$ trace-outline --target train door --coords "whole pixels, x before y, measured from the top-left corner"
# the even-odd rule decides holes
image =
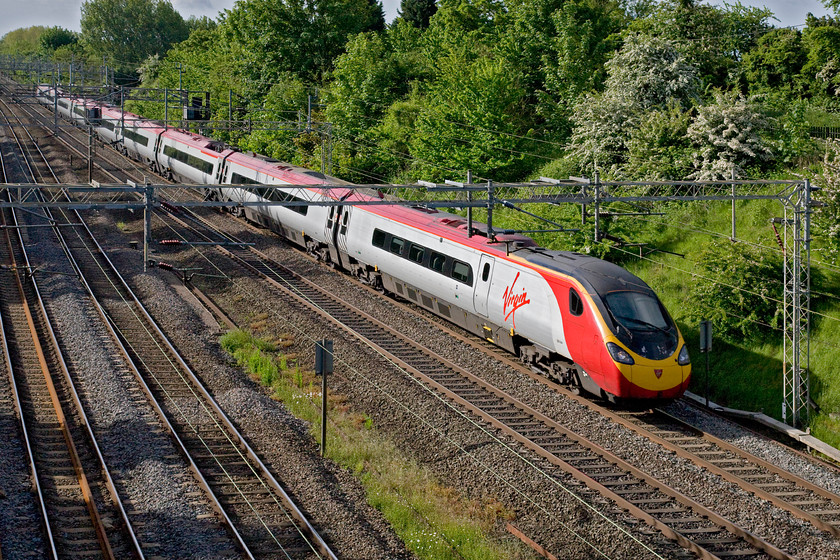
[[[479,266],[479,272],[474,293],[474,305],[476,312],[483,316],[488,316],[488,304],[489,292],[492,280],[492,276],[495,260],[494,258],[486,254],[482,254]]]
[[[352,207],[353,206],[347,206],[343,207],[340,207],[338,211],[338,223],[336,224],[337,230],[336,241],[336,245],[340,252],[348,255],[347,244],[347,233]]]
[[[331,206],[325,228],[325,237],[328,241],[331,260],[339,266],[344,267],[346,263],[342,263],[341,253],[347,254],[346,235],[348,229],[351,207],[337,206]]]

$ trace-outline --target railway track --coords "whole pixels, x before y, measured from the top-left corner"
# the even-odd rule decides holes
[[[4,295],[2,302],[2,335],[11,392],[30,465],[34,491],[42,517],[43,540],[48,556],[53,558],[126,557],[141,557],[128,524],[114,501],[116,493],[95,438],[91,432],[41,300],[37,285],[31,277],[21,229],[13,212],[5,208],[2,213],[3,237],[0,247],[0,290]],[[3,178],[6,181],[6,165],[2,164]],[[23,168],[28,164],[27,156],[23,155]],[[21,148],[20,139],[10,130]],[[97,502],[105,507],[102,515]]]
[[[116,271],[78,215],[57,211],[55,221],[66,248],[90,293],[100,306],[102,317],[113,328],[114,338],[121,343],[123,352],[133,365],[138,378],[160,417],[179,445],[196,477],[247,558],[335,558],[334,554],[256,455],[169,342]]]

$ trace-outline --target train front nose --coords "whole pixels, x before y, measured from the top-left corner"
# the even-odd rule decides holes
[[[638,364],[631,366],[630,379],[630,398],[653,398],[670,399],[679,397],[687,389],[690,378],[691,369],[690,365],[682,366],[670,360],[665,360],[658,364]]]
[[[679,397],[687,388],[690,380],[691,368],[687,352],[684,348],[684,342],[680,340],[679,351],[667,358],[659,360],[645,358],[627,349],[622,348],[623,352],[611,351],[612,362],[611,366],[619,371],[620,381],[617,391],[616,396],[633,399],[671,399]],[[619,346],[613,342],[614,348]]]

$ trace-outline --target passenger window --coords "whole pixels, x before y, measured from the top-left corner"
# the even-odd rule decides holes
[[[403,239],[396,237],[392,237],[390,245],[390,252],[399,255],[401,255],[405,242]]]
[[[408,256],[411,261],[418,263],[422,263],[425,255],[425,248],[414,244],[412,244],[409,249],[409,254]]]
[[[446,259],[445,255],[436,252],[432,252],[429,265],[432,270],[439,272],[443,272],[444,267]]]
[[[570,289],[569,296],[569,309],[572,315],[579,316],[583,314],[583,303],[581,298],[578,293],[574,289]]]
[[[456,260],[453,265],[452,276],[455,279],[468,285],[472,285],[472,274],[471,267],[466,263]]]
[[[372,243],[374,246],[385,249],[386,235],[383,231],[376,229],[373,234]]]
[[[490,271],[490,265],[489,263],[485,263],[483,268],[482,275],[482,281],[485,282],[488,280]]]

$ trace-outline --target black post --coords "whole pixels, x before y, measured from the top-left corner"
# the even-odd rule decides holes
[[[321,431],[321,455],[325,457],[326,445],[327,405],[327,375],[333,372],[333,341],[326,339],[316,342],[315,363],[315,372],[322,376],[322,398]]]
[[[707,320],[703,320],[700,324],[700,351],[706,354],[706,366],[705,389],[705,402],[707,409],[709,405],[709,373],[710,367],[709,363],[710,357],[709,357],[712,347],[712,327],[711,322]]]

